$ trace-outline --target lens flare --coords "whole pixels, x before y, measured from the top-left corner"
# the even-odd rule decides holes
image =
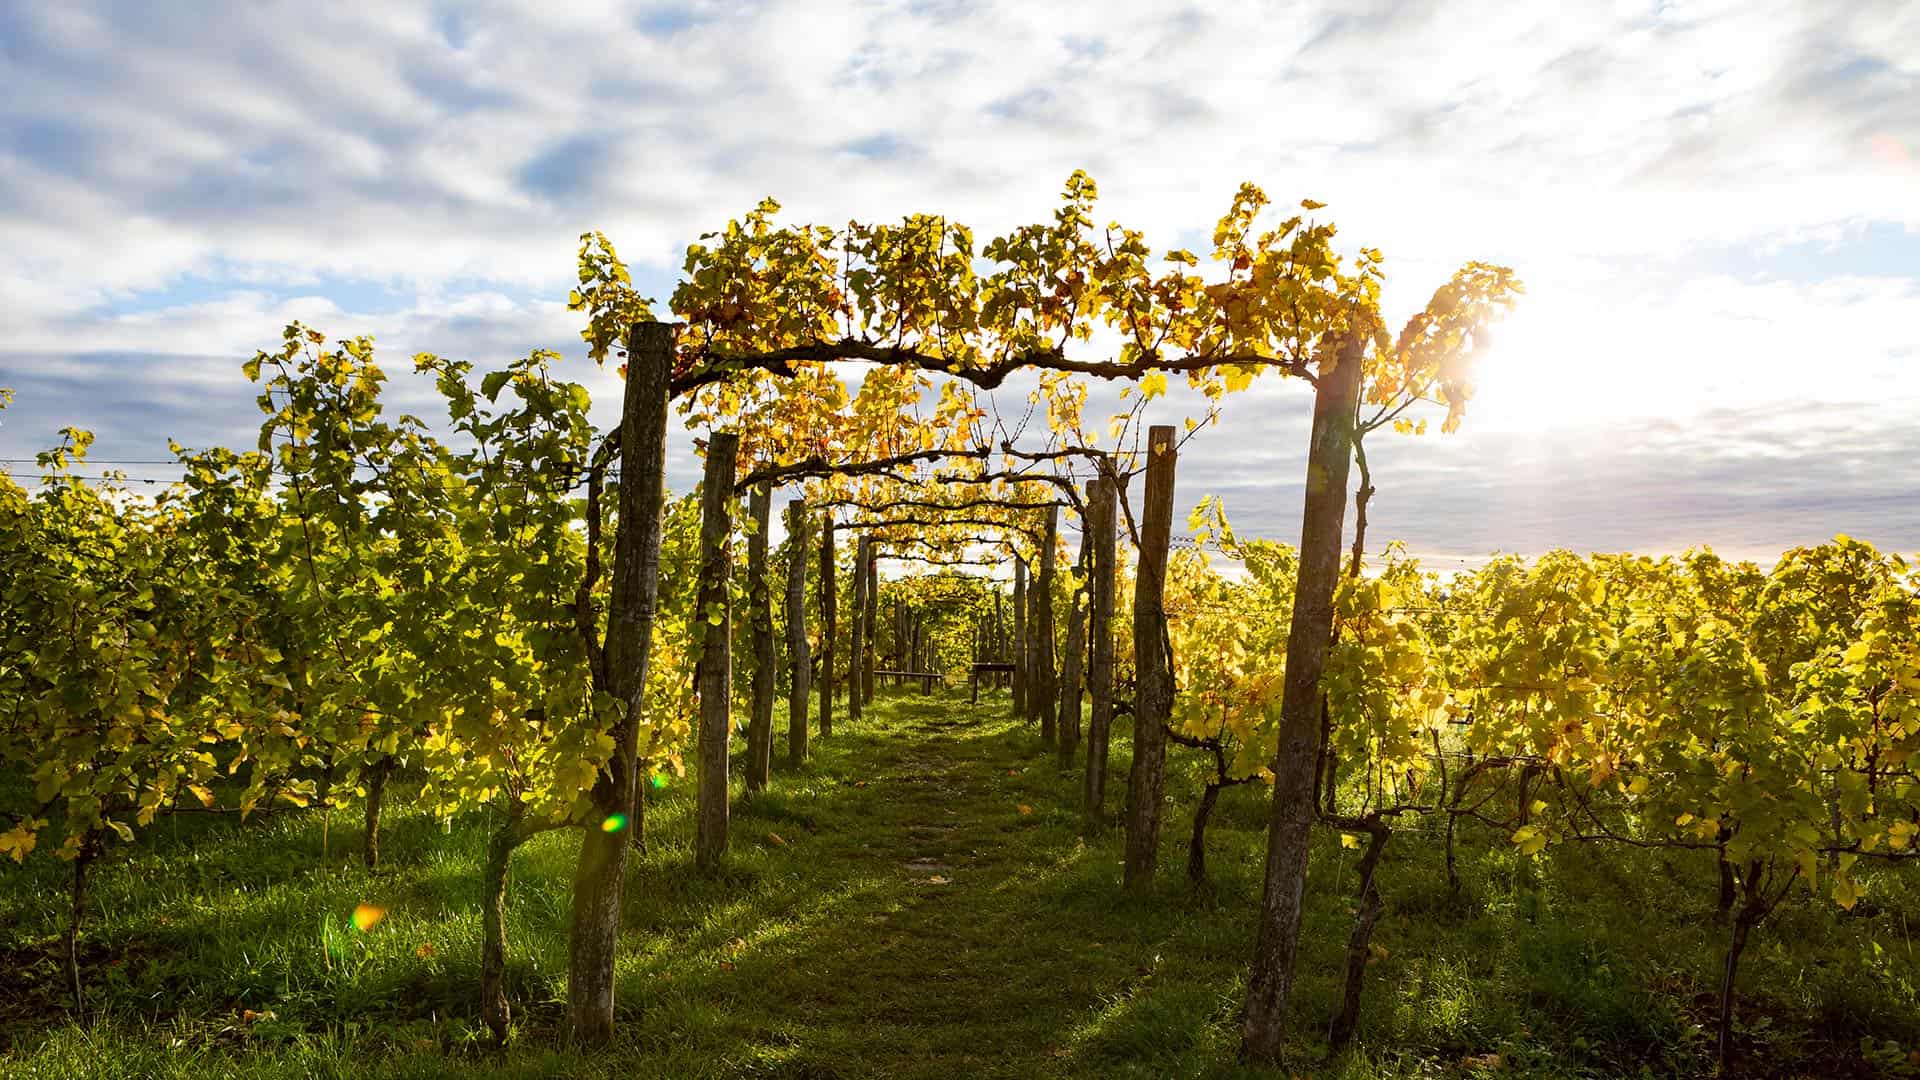
[[[1869,137],[1869,150],[1882,161],[1895,166],[1909,166],[1913,164],[1912,158],[1903,142],[1889,134],[1881,133]]]
[[[375,905],[363,903],[356,906],[351,916],[351,920],[356,929],[364,933],[369,931],[386,916],[386,909]]]
[[[603,820],[601,827],[603,832],[610,833],[618,832],[624,829],[628,823],[626,815],[616,813],[610,815]]]
[[[664,775],[656,774],[651,777],[651,786],[657,790],[663,789],[667,786],[668,782]]]

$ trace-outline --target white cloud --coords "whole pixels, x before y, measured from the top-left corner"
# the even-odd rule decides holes
[[[22,403],[0,445],[17,449],[25,410],[84,403],[105,356],[175,357],[138,366],[144,385],[205,386],[298,316],[337,334],[373,332],[399,367],[414,349],[494,359],[542,344],[579,356],[574,319],[560,308],[580,230],[606,229],[663,299],[685,243],[772,192],[796,218],[833,222],[937,209],[991,232],[1048,214],[1066,172],[1084,165],[1101,181],[1104,214],[1144,227],[1159,245],[1194,243],[1247,178],[1285,203],[1305,195],[1329,201],[1344,238],[1388,251],[1393,311],[1403,315],[1465,258],[1510,261],[1532,288],[1468,425],[1507,439],[1571,425],[1616,431],[1727,407],[1783,425],[1780,399],[1880,401],[1883,415],[1919,418],[1910,371],[1920,359],[1920,291],[1882,266],[1795,275],[1764,281],[1714,264],[1728,249],[1762,254],[1814,238],[1849,238],[1861,221],[1920,226],[1920,6],[1896,0],[1558,4],[1277,2],[1181,9],[1142,3],[614,3],[336,4],[299,8],[75,1],[0,13],[0,55],[10,95],[0,118],[0,383],[31,384],[45,405]],[[166,420],[196,430],[230,430],[186,394]],[[1257,429],[1273,407],[1263,393],[1229,416],[1228,430]],[[1529,402],[1578,404],[1528,423]],[[1463,470],[1497,465],[1446,455]]]

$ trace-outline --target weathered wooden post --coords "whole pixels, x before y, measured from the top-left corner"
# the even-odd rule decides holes
[[[788,766],[796,769],[804,763],[808,749],[808,721],[811,663],[805,625],[805,597],[806,569],[809,551],[807,536],[809,518],[804,500],[796,499],[788,503],[788,574],[786,600],[787,637],[790,672],[788,743]]]
[[[862,715],[861,673],[867,648],[866,623],[868,577],[864,569],[871,544],[871,537],[863,534],[856,543],[853,577],[851,632],[851,654],[849,659],[848,696],[848,714],[850,722],[858,722]]]
[[[1292,988],[1314,810],[1313,781],[1320,748],[1321,679],[1330,642],[1333,613],[1332,602],[1337,579],[1361,373],[1368,335],[1356,329],[1345,340],[1325,346],[1339,351],[1331,370],[1322,360],[1316,384],[1297,580],[1288,641],[1278,746],[1272,766],[1274,797],[1269,833],[1262,904],[1242,1028],[1242,1056],[1254,1062],[1277,1062],[1283,1047],[1286,1009]]]
[[[835,526],[831,508],[823,511],[821,538],[819,587],[821,600],[822,624],[820,678],[820,735],[823,739],[831,737],[834,683],[835,638],[837,634],[837,594],[835,540]]]
[[[910,608],[906,600],[903,598],[896,601],[894,610],[895,638],[893,657],[893,666],[896,671],[908,670],[911,666],[910,658],[911,642]],[[900,682],[896,676],[896,686]]]
[[[702,495],[701,564],[694,624],[701,637],[701,651],[695,667],[699,704],[696,866],[705,872],[717,869],[727,846],[729,818],[728,789],[731,677],[731,516],[739,436],[729,432],[714,432],[709,439]]]
[[[771,483],[763,482],[751,491],[749,502],[753,531],[749,539],[747,566],[749,578],[750,625],[754,652],[754,667],[751,677],[752,710],[747,733],[748,747],[745,782],[746,791],[753,792],[764,790],[770,780],[773,708],[776,691],[777,665],[768,560],[771,513]]]
[[[994,660],[999,663],[1009,663],[1003,605],[1003,594],[997,584],[993,587],[994,610],[991,631],[991,651]],[[1002,684],[1002,673],[995,672],[993,686],[997,690]],[[1004,681],[1010,688],[1011,682],[1011,674],[1007,673]]]
[[[1057,696],[1054,631],[1054,600],[1058,539],[1058,506],[1050,505],[1047,509],[1033,596],[1034,678],[1030,707],[1039,721],[1042,745],[1055,745],[1057,737],[1056,724]]]
[[[675,346],[673,325],[648,321],[632,326],[620,432],[621,482],[605,651],[610,682],[627,707],[610,731],[616,746],[590,792],[595,826],[616,815],[637,815],[638,738],[655,614],[664,503],[665,444]],[[620,829],[586,828],[573,882],[568,939],[568,1031],[573,1042],[584,1045],[604,1044],[612,1037],[615,958],[628,838]]]
[[[869,542],[863,573],[867,576],[866,607],[862,614],[866,629],[866,651],[861,660],[861,672],[859,689],[864,702],[870,703],[874,695],[874,680],[875,658],[878,649],[877,638],[877,621],[879,582],[877,567],[877,544]]]
[[[977,665],[982,661],[982,635],[983,622],[977,614],[973,620],[969,672],[970,704],[978,704],[978,683],[979,673]]]
[[[915,633],[917,657],[916,662],[916,670],[922,672],[932,671],[933,651],[931,638],[927,624],[927,614],[924,610],[916,620]],[[921,679],[922,695],[930,695],[933,691],[933,679]]]
[[[1058,732],[1059,745],[1058,766],[1063,770],[1072,769],[1081,737],[1082,675],[1086,622],[1088,614],[1086,603],[1092,535],[1088,513],[1081,514],[1081,543],[1075,566],[1076,587],[1068,598],[1065,650],[1060,674]],[[1095,500],[1100,479],[1096,477],[1088,482],[1087,507]]]
[[[1099,824],[1103,817],[1109,742],[1113,708],[1114,645],[1111,624],[1114,600],[1116,545],[1116,484],[1110,476],[1102,476],[1091,493],[1088,528],[1093,538],[1090,565],[1088,613],[1089,656],[1088,681],[1090,703],[1083,805],[1091,823]]]
[[[1134,709],[1134,753],[1128,788],[1125,884],[1130,890],[1143,891],[1150,887],[1157,861],[1157,847],[1162,815],[1167,724],[1171,710],[1172,680],[1166,644],[1163,596],[1171,534],[1175,463],[1175,428],[1158,424],[1149,430],[1147,475],[1135,596],[1134,627],[1137,685]]]
[[[1013,714],[1016,718],[1028,719],[1027,698],[1028,679],[1027,666],[1029,657],[1026,636],[1027,592],[1027,573],[1025,563],[1016,552],[1014,566],[1014,584],[1012,602],[1013,639],[1010,650],[1013,667],[1011,686]]]

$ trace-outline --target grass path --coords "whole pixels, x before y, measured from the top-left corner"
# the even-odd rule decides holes
[[[839,885],[815,884],[827,907],[798,917],[812,919],[803,935],[774,920],[740,942],[725,974],[755,1019],[742,1046],[716,1047],[734,1069],[771,1075],[1024,1076],[1081,1073],[1074,1062],[1097,1043],[1103,1016],[1121,1013],[1161,959],[1170,912],[1139,911],[1131,927],[1118,894],[1119,868],[1104,844],[1085,842],[1069,784],[1035,748],[1032,734],[996,719],[1004,707],[972,711],[949,697],[892,701],[883,729],[837,734],[831,764],[841,794],[812,800],[819,813],[802,815],[782,838],[788,856]],[[751,845],[805,803],[776,795],[746,806],[737,831]],[[1098,1071],[1102,1076],[1127,1063],[1108,1059]]]

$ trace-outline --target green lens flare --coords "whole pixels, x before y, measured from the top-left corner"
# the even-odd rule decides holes
[[[626,815],[615,813],[604,819],[601,826],[603,832],[612,833],[618,832],[624,829],[628,823]]]

